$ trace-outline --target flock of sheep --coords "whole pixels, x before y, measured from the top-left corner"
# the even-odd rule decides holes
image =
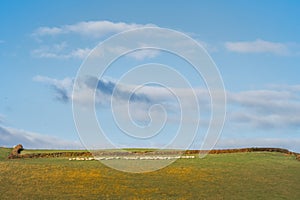
[[[76,160],[77,161],[84,161],[101,160],[120,160],[118,159],[125,160],[163,160],[180,159],[191,159],[196,157],[194,156],[131,156],[125,157],[126,156],[122,157],[81,157],[69,158],[70,161]]]

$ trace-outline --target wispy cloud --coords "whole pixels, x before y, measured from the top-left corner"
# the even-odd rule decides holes
[[[254,135],[248,134],[247,137],[253,137],[252,143],[245,140],[240,140],[234,137],[225,141],[221,141],[217,147],[221,147],[254,146],[265,146],[267,145],[281,147],[294,147],[296,143],[288,139],[282,141],[272,138],[272,135],[276,129],[276,134],[279,133],[282,137],[286,137],[290,134],[297,134],[296,132],[300,126],[300,93],[299,86],[295,85],[276,86],[276,88],[272,87],[262,90],[252,90],[237,92],[233,92],[227,91],[227,113],[226,126],[231,129],[249,133],[253,132]],[[53,79],[46,77],[39,77],[34,79],[51,84],[55,92],[55,96],[62,96],[65,98],[56,98],[64,102],[69,101],[73,98],[74,101],[80,102],[83,106],[92,102],[91,96],[94,92],[93,88],[96,88],[96,104],[100,106],[109,107],[112,99],[112,95],[115,89],[116,89],[114,98],[118,105],[124,105],[129,98],[129,108],[132,119],[136,122],[143,124],[149,123],[149,110],[151,106],[159,104],[163,106],[165,110],[158,109],[153,111],[153,117],[160,119],[166,110],[169,122],[177,124],[180,122],[180,107],[186,111],[192,113],[196,109],[195,105],[187,101],[178,106],[176,98],[167,90],[164,88],[152,86],[144,86],[140,89],[135,91],[130,99],[128,96],[130,95],[131,87],[139,87],[135,85],[126,85],[116,88],[116,82],[110,78],[99,80],[94,77],[90,77],[84,80],[80,83],[79,93],[74,96],[71,95],[71,78],[60,80]],[[193,88],[198,98],[199,107],[201,112],[201,127],[205,128],[209,125],[211,107],[209,95],[205,89],[201,88]],[[193,98],[187,88],[170,88],[187,99]],[[270,138],[265,138],[255,135],[258,131],[271,134]],[[128,109],[124,109],[120,106],[117,110],[118,114],[126,116]],[[190,116],[190,123],[198,123],[195,116]],[[236,133],[237,137],[241,134]]]
[[[175,96],[167,88],[146,85],[142,87],[135,85],[125,85],[123,84],[116,86],[116,82],[110,78],[100,80],[95,77],[87,77],[83,80],[80,80],[78,85],[74,88],[76,92],[72,94],[72,89],[71,85],[74,81],[70,78],[66,78],[62,80],[53,79],[48,77],[38,76],[33,80],[45,83],[54,89],[55,99],[63,102],[67,102],[72,100],[84,106],[93,102],[93,96],[95,93],[95,102],[98,106],[102,106],[106,107],[110,106],[112,100],[117,103],[115,108],[119,110],[121,114],[124,111],[126,115],[128,110],[123,105],[129,104],[129,108],[132,113],[132,118],[136,121],[142,122],[143,120],[149,123],[149,111],[153,105],[158,104],[164,107],[165,111],[179,120],[180,108],[191,111],[191,113],[195,112],[195,107],[191,104],[193,97],[190,96],[191,91],[183,88],[173,88],[171,89],[185,99],[185,103],[179,105]],[[198,89],[197,93],[199,97],[203,110],[207,110],[210,104],[203,98],[204,94],[208,95],[204,89]],[[159,113],[158,109],[151,110],[158,115],[163,113]],[[193,121],[192,117],[195,115],[191,114],[191,123]],[[133,92],[132,91],[137,88],[140,88]],[[93,91],[95,87],[97,91]]]
[[[68,77],[62,80],[55,79],[44,76],[37,76],[32,79],[35,81],[45,83],[53,89],[55,93],[55,99],[63,102],[67,102],[73,99],[74,100],[82,103],[83,104],[92,102],[91,95],[89,99],[87,94],[92,94],[94,88],[96,88],[96,102],[102,105],[107,105],[110,103],[110,99],[114,93],[116,98],[121,101],[124,101],[128,99],[132,102],[147,103],[153,102],[158,100],[167,99],[166,94],[162,93],[160,88],[147,86],[143,89],[132,94],[130,92],[130,88],[136,86],[124,85],[116,87],[116,82],[109,78],[100,80],[95,77],[86,77],[86,79],[81,81],[77,88],[80,92],[76,96],[72,96],[72,94],[74,79]],[[156,95],[151,95],[150,91],[155,91]]]
[[[66,42],[62,42],[58,44],[49,45],[45,45],[31,51],[32,56],[42,58],[47,58],[66,59],[75,58],[82,59],[84,58],[90,53],[91,49],[87,48],[77,48],[73,50],[68,50],[67,47],[68,46]]]
[[[300,127],[300,117],[297,115],[300,111],[300,93],[293,90],[294,86],[290,86],[290,89],[286,88],[285,90],[273,90],[275,89],[246,91],[235,93],[228,93],[228,103],[237,108],[233,111],[229,111],[228,115],[230,120],[235,123],[242,124],[249,127],[263,129],[283,129],[291,127]]]
[[[64,25],[59,27],[40,27],[33,32],[33,35],[36,36],[58,35],[65,34],[73,33],[74,34],[78,34],[89,37],[102,37],[107,35],[116,33],[131,29],[143,27],[152,27],[157,25],[151,24],[141,24],[131,23],[117,22],[117,23],[109,21],[83,21],[75,24],[68,25]]]
[[[87,48],[81,49],[82,48],[78,48],[69,52],[62,53],[53,51],[48,48],[40,48],[32,51],[32,55],[35,57],[44,58],[52,58],[63,59],[67,59],[74,58],[83,59],[90,53],[91,49]]]
[[[250,41],[230,42],[226,42],[225,45],[226,49],[233,52],[244,53],[267,53],[279,55],[288,55],[289,53],[289,49],[287,45],[283,43],[266,41],[267,40],[265,40],[258,39],[254,41]]]
[[[84,37],[89,38],[89,40],[94,40],[98,43],[99,38],[103,37],[107,37],[114,34],[124,31],[136,28],[149,27],[154,27],[157,25],[149,24],[142,24],[130,23],[118,22],[118,23],[107,21],[89,21],[85,22],[79,22],[75,24],[68,25],[64,25],[59,27],[40,27],[31,34],[40,41],[43,36],[43,41],[47,41],[49,38],[45,36],[53,36],[50,41],[61,40],[58,36],[63,35],[68,35],[70,39],[77,35],[80,35]],[[74,58],[83,59],[90,53],[92,49],[88,47],[82,48],[76,47],[72,47],[68,46],[66,42],[59,42],[61,43],[53,44],[43,45],[31,51],[32,56],[40,58],[66,59]],[[159,53],[159,51],[152,50],[146,49],[148,50],[142,50],[129,53],[127,56],[135,59],[136,60],[142,60],[146,58],[151,58],[156,57]],[[114,48],[106,49],[112,53],[117,53],[128,48],[120,46]],[[146,45],[147,44],[141,44],[141,48]]]
[[[11,147],[17,144],[21,143],[26,148],[34,148],[55,149],[76,149],[84,147],[78,142],[74,141],[70,141],[64,140],[60,138],[55,137],[37,133],[32,132],[13,128],[0,125],[0,146],[6,146]]]
[[[73,80],[69,78],[66,78],[62,80],[53,79],[43,76],[37,76],[32,79],[35,81],[45,83],[55,90],[55,99],[56,99],[63,102],[68,102],[70,99],[71,94],[73,85]]]
[[[268,129],[272,130],[277,129],[282,129],[294,127],[300,127],[300,118],[298,114],[300,111],[300,89],[296,93],[294,88],[299,89],[298,86],[290,85],[292,86],[285,86],[283,90],[277,89],[253,90],[238,92],[227,92],[228,113],[227,118],[228,123],[241,125],[246,128],[259,129]],[[144,106],[135,107],[138,109],[148,109],[151,104],[161,103],[176,115],[178,107],[174,98],[166,89],[159,87],[145,86],[131,96],[131,103],[137,103]],[[80,93],[77,93],[77,96],[73,96],[73,100],[81,102],[82,104],[91,102],[93,100],[87,98],[88,94],[93,94],[92,86],[96,86],[97,90],[96,95],[96,102],[102,105],[109,105],[111,100],[112,94],[116,86],[114,81],[104,80],[99,80],[93,77],[90,77],[81,83]],[[68,78],[61,80],[52,79],[47,77],[39,77],[39,76],[34,79],[36,80],[47,83],[53,87],[55,91],[56,99],[66,102],[71,100],[72,79]],[[201,88],[194,88],[194,89],[199,100],[199,106],[203,112],[210,112],[210,107],[209,96],[206,90]],[[126,100],[130,94],[130,84],[117,91],[115,97],[120,101]],[[180,89],[172,88],[175,90],[182,96],[191,94],[186,91],[190,89]],[[195,109],[194,105],[181,105],[186,109]],[[187,99],[192,97],[187,96]]]
[[[40,27],[33,31],[32,36],[39,41],[39,44],[44,44],[31,52],[34,57],[58,59],[64,59],[77,58],[82,59],[86,57],[94,46],[101,40],[103,40],[112,35],[120,32],[137,28],[150,27],[159,27],[154,24],[143,24],[119,22],[103,21],[84,21],[73,24],[65,25],[54,27]],[[150,49],[143,49],[127,54],[126,56],[139,61],[149,58],[153,58],[159,55],[161,51]],[[191,44],[186,42],[187,41],[181,42],[175,36],[173,45],[179,50],[182,49],[185,53],[187,48],[191,46]],[[111,53],[116,53],[120,52],[124,53],[128,48],[120,45],[109,49],[110,48],[104,49]],[[217,51],[216,47],[202,41],[198,40],[200,44],[211,52]],[[52,44],[44,45],[48,42],[59,41],[63,39],[66,40],[70,40],[69,44],[73,44],[73,47],[67,48],[65,41],[57,44]],[[174,37],[174,35],[169,35],[161,34],[158,30],[155,36],[163,41],[166,38]],[[82,40],[81,47],[76,46],[78,42],[74,42],[79,35],[81,37],[80,42]],[[140,44],[140,48],[151,46],[151,41],[147,44]],[[86,43],[90,43],[86,47],[82,47]],[[141,36],[136,35],[136,39]],[[63,48],[58,48],[61,44]],[[94,44],[90,44],[92,40]],[[193,49],[189,49],[192,53]],[[146,30],[144,35],[147,35]],[[150,36],[153,37],[153,32]]]
[[[279,84],[269,84],[268,87],[275,90],[286,91],[296,92],[300,92],[300,85],[295,85]]]
[[[136,60],[143,60],[147,58],[153,58],[159,55],[160,51],[156,50],[144,49],[145,50],[141,50],[135,51],[127,55],[129,57],[131,57],[135,59]]]
[[[86,58],[91,52],[93,50],[89,48],[75,48],[77,49],[67,51],[65,48],[58,48],[56,47],[60,45],[52,45],[48,46],[43,46],[38,48],[31,51],[32,56],[40,58],[44,58],[65,59],[82,59]],[[145,49],[141,49],[141,50],[134,51],[127,54],[126,53],[126,57],[132,58],[136,60],[143,60],[147,58],[153,58],[159,55],[160,51],[158,50]],[[129,51],[131,49],[126,49],[125,47],[119,46],[119,47],[107,49],[111,53],[116,53],[125,51]],[[97,54],[100,56],[103,54]]]
[[[139,61],[149,58],[153,58],[157,56],[161,53],[161,50],[155,49],[143,48],[148,46],[146,45],[148,44],[140,44],[140,45],[137,50],[133,51],[130,48],[123,46],[106,47],[103,49],[96,49],[92,52],[92,56],[95,57],[99,57],[99,58],[104,55],[108,54],[123,55],[124,53],[128,53],[125,56],[129,58],[132,58]]]

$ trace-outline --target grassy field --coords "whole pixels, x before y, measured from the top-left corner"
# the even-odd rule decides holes
[[[300,162],[295,160],[295,156],[278,153],[259,152],[245,153],[219,154],[209,155],[203,159],[179,159],[171,165],[158,171],[140,174],[124,173],[109,168],[97,161],[70,161],[65,158],[53,158],[23,159],[9,160],[5,159],[11,149],[6,149],[0,148],[0,199],[300,199]]]

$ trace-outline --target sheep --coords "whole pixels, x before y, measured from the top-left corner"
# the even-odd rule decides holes
[[[72,160],[84,161],[99,160],[117,160],[121,159],[126,160],[163,160],[180,159],[191,159],[195,158],[195,156],[191,156],[186,155],[182,156],[135,156],[113,157],[81,157],[69,158],[70,162]]]

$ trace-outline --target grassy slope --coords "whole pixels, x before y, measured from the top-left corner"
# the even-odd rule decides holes
[[[12,150],[12,148],[4,148],[0,147],[0,161],[6,159],[8,155],[9,155]]]
[[[300,162],[295,160],[294,156],[286,156],[280,153],[241,153],[210,155],[203,159],[182,159],[163,169],[158,171],[144,174],[134,174],[118,172],[103,165],[97,161],[69,161],[63,158],[53,159],[38,159],[0,160],[0,199],[10,199],[13,197],[17,199],[51,199],[55,198],[60,199],[80,198],[97,199],[101,198],[118,199],[138,199],[142,198],[179,199],[300,199]],[[7,153],[7,150],[0,149],[0,158]]]

